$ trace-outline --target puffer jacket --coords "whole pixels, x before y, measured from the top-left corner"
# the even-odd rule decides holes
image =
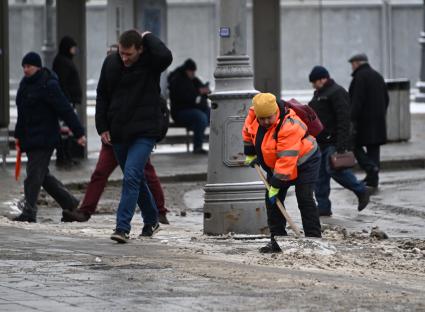
[[[163,126],[163,116],[160,95],[160,74],[172,63],[172,54],[162,41],[151,34],[147,34],[143,38],[144,51],[136,63],[129,67],[124,66],[118,53],[113,53],[107,56],[103,64],[97,89],[95,122],[99,134],[109,130],[113,143],[121,143],[130,142],[138,137],[161,138]]]
[[[16,101],[18,116],[14,134],[15,138],[19,139],[21,148],[24,151],[47,148],[53,148],[59,143],[60,135],[58,119],[64,120],[66,124],[70,127],[75,137],[79,138],[84,135],[84,131],[78,118],[70,104],[60,88],[57,76],[47,68],[43,68],[30,77],[24,77],[21,82],[18,91]]]

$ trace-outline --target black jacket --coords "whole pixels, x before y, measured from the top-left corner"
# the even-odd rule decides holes
[[[194,79],[190,79],[187,75],[183,66],[181,66],[171,73],[168,78],[169,88],[170,94],[171,114],[173,118],[179,112],[185,109],[190,109],[195,108],[203,110],[207,107],[207,96],[199,94],[199,89],[205,86],[201,81],[201,80],[196,77]]]
[[[355,143],[358,145],[380,145],[385,144],[387,139],[386,130],[386,112],[389,102],[389,97],[386,85],[382,76],[377,72],[371,68],[369,64],[363,64],[352,73],[353,78],[349,88],[349,92],[351,103],[351,118],[353,122],[355,134]]]
[[[59,48],[59,52],[54,59],[52,68],[59,78],[60,85],[64,93],[68,99],[72,104],[80,104],[82,100],[82,90],[81,86],[80,77],[76,66],[72,60],[73,56],[71,55],[69,51],[71,47],[76,45],[74,41],[69,41],[73,39],[68,37],[64,37],[61,42]]]
[[[14,136],[19,139],[22,150],[25,151],[43,148],[50,148],[54,147],[58,144],[60,136],[58,118],[62,119],[70,128],[77,139],[84,135],[84,131],[80,123],[76,114],[61,90],[56,75],[47,69],[43,68],[30,77],[24,77],[20,83],[16,99],[18,115]]]
[[[313,97],[309,104],[316,112],[324,127],[323,131],[318,135],[317,140],[321,148],[331,145],[334,145],[338,151],[342,151],[350,149],[350,114],[349,97],[347,91],[342,87],[330,79],[323,87],[315,92]]]
[[[147,34],[143,38],[144,51],[137,62],[130,67],[124,66],[118,53],[113,53],[106,57],[102,67],[99,82],[97,87],[96,112],[95,118],[97,131],[101,134],[106,131],[110,131],[112,142],[128,142],[139,137],[148,137],[157,139],[161,136],[162,122],[162,116],[160,102],[160,74],[172,63],[172,53],[158,38],[151,34]]]

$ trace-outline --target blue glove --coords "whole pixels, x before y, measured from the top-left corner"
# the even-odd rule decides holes
[[[269,202],[273,205],[277,204],[276,203],[277,196],[280,190],[279,188],[276,188],[272,186],[271,185],[268,192],[268,196]]]

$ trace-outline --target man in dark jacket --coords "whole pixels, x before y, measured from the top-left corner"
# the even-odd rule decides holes
[[[131,228],[130,223],[135,211],[136,204],[139,204],[144,222],[141,236],[151,236],[159,229],[157,208],[146,182],[144,174],[144,168],[157,139],[161,136],[163,125],[163,115],[160,104],[160,74],[172,63],[172,55],[169,49],[157,38],[152,34],[148,32],[141,34],[135,30],[129,30],[120,35],[119,42],[119,52],[108,55],[103,64],[97,89],[96,108],[96,128],[104,144],[112,144],[117,159],[124,174],[121,198],[117,213],[117,225],[111,239],[121,243],[127,242]]]
[[[386,132],[386,113],[389,102],[389,97],[386,85],[382,76],[369,65],[367,56],[364,54],[358,54],[349,59],[353,70],[352,74],[353,78],[349,88],[349,92],[351,103],[351,118],[354,128],[355,147],[354,151],[359,164],[366,173],[365,183],[370,187],[376,189],[379,182],[380,158],[380,145],[385,144],[387,139]]]
[[[193,140],[194,148],[193,154],[207,154],[207,151],[202,148],[204,137],[205,128],[209,125],[210,111],[207,101],[207,94],[211,93],[208,84],[203,84],[195,75],[197,67],[195,62],[191,59],[187,59],[182,66],[179,67],[169,75],[168,81],[169,85],[171,106],[171,115],[176,124],[184,126],[192,130],[194,134]]]
[[[350,116],[349,99],[347,91],[339,85],[331,78],[327,69],[321,66],[315,66],[309,75],[309,79],[314,89],[316,90],[312,99],[309,104],[316,112],[324,127],[323,131],[316,138],[322,153],[322,157],[318,180],[315,189],[315,196],[317,201],[320,216],[332,216],[331,203],[329,198],[330,192],[330,179],[332,178],[344,187],[355,193],[358,198],[358,211],[363,210],[367,205],[369,201],[369,193],[365,185],[361,182],[359,182],[350,169],[337,170],[333,170],[330,165],[330,156],[336,152],[342,153],[350,149]]]
[[[15,131],[16,142],[28,156],[27,171],[27,176],[24,182],[25,205],[21,214],[13,220],[18,221],[36,222],[37,209],[36,204],[39,193],[42,186],[59,204],[63,210],[74,210],[78,205],[78,200],[67,191],[63,184],[50,174],[48,168],[51,156],[55,147],[59,141],[59,127],[58,118],[63,119],[71,129],[78,140],[78,144],[84,146],[86,142],[83,129],[75,113],[60,88],[56,75],[47,69],[42,67],[40,56],[34,52],[30,52],[21,60],[25,77],[21,81],[18,91],[16,101],[18,116]]]
[[[61,40],[59,46],[59,51],[54,60],[52,68],[59,78],[60,85],[65,95],[74,108],[81,103],[82,97],[82,91],[79,73],[76,66],[73,61],[73,58],[77,52],[77,44],[75,40],[68,36],[64,36]],[[61,167],[68,167],[73,165],[72,154],[72,136],[68,133],[62,130],[62,139],[59,146],[58,146],[56,155],[57,157],[56,164]]]

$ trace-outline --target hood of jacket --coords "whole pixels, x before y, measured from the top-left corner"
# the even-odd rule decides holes
[[[60,54],[67,57],[71,59],[73,58],[73,56],[70,52],[70,49],[75,46],[77,46],[77,44],[75,40],[71,37],[67,36],[64,36],[61,40],[59,46],[59,54]]]

